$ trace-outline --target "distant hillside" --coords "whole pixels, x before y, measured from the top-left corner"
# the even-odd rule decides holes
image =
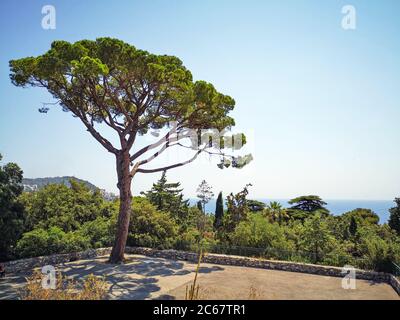
[[[31,179],[29,178],[25,178],[21,181],[24,187],[24,191],[33,191],[38,190],[49,184],[63,184],[69,187],[70,187],[70,183],[69,180],[71,179],[85,184],[90,190],[94,191],[100,189],[88,181],[87,181],[74,177],[69,176],[66,176],[62,177],[55,177],[35,178]]]

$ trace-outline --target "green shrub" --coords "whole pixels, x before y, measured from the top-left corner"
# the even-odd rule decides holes
[[[196,228],[192,227],[190,228],[189,228],[184,232],[178,235],[178,237],[175,243],[175,249],[180,250],[189,250],[191,249],[193,245],[200,243],[202,239],[202,233]]]
[[[335,239],[332,234],[328,226],[328,223],[325,216],[318,213],[313,216],[306,219],[304,222],[303,228],[299,229],[301,230],[299,241],[299,247],[300,251],[304,251],[312,254],[311,258],[314,263],[320,262],[324,260],[325,256],[335,248]]]
[[[23,234],[22,238],[17,242],[16,251],[18,256],[22,258],[38,256],[42,256],[43,255],[48,254],[49,250],[48,245],[49,235],[48,237],[48,232],[43,229],[36,229],[34,230]]]
[[[111,246],[113,242],[114,236],[111,219],[103,217],[99,217],[92,221],[87,222],[83,224],[79,231],[85,237],[89,238],[92,247],[97,248]]]
[[[63,240],[63,244],[61,248],[61,252],[65,253],[74,252],[78,252],[86,250],[90,248],[91,248],[90,240],[89,238],[82,235],[78,232],[68,232],[70,233],[65,233],[65,234],[62,240]]]
[[[379,217],[376,213],[369,209],[358,208],[351,211],[343,214],[340,218],[350,221],[351,217],[353,217],[358,224],[367,225],[377,225],[379,222]]]
[[[140,197],[134,197],[132,205],[132,210],[129,229],[128,240],[127,244],[130,246],[142,246],[162,248],[172,248],[178,235],[178,226],[168,213],[156,210],[155,206],[150,203],[146,198]]]
[[[351,245],[346,243],[341,243],[337,241],[333,241],[331,244],[333,248],[328,252],[325,255],[322,262],[323,264],[327,265],[343,267],[343,266],[348,265],[357,266],[357,263],[355,259],[351,253],[350,254]]]
[[[245,247],[268,248],[270,253],[276,256],[278,256],[280,252],[285,254],[288,251],[295,250],[292,242],[287,240],[285,236],[284,228],[275,223],[270,223],[264,216],[257,214],[249,214],[247,220],[239,223],[231,237],[232,245]]]
[[[71,179],[71,188],[64,185],[54,184],[48,185],[36,192],[22,194],[20,199],[25,207],[27,221],[26,225],[29,230],[38,229],[36,228],[48,229],[52,227],[57,227],[61,229],[65,232],[75,231],[79,229],[84,222],[92,221],[99,217],[110,217],[114,209],[113,204],[105,201],[99,192],[93,192],[84,185]]]
[[[75,252],[84,250],[90,247],[90,240],[77,232],[66,233],[57,227],[53,227],[47,230],[39,228],[26,233],[22,237],[17,243],[16,251],[18,256],[22,258],[34,257],[62,253]]]
[[[390,272],[392,270],[392,266],[391,261],[393,261],[393,257],[391,249],[390,244],[386,242],[378,237],[372,237],[364,240],[362,245],[363,257],[365,259],[365,263],[364,267],[368,269],[379,271],[386,271]]]

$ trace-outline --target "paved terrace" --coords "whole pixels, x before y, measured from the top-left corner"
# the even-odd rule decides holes
[[[399,300],[399,296],[387,283],[380,283],[364,280],[357,280],[357,288],[353,290],[344,290],[341,285],[342,278],[299,273],[233,266],[217,265],[204,263],[201,267],[198,279],[200,299],[288,299],[292,300],[313,299],[343,299],[347,300],[384,299]],[[185,299],[186,286],[193,280],[196,264],[188,262],[149,257],[138,255],[126,254],[127,262],[123,265],[108,265],[106,256],[94,259],[71,262],[58,265],[57,269],[67,276],[77,280],[87,275],[92,274],[99,276],[105,275],[108,285],[108,299]],[[26,274],[8,274],[5,279],[0,279],[0,299],[18,299],[18,289],[23,287]]]

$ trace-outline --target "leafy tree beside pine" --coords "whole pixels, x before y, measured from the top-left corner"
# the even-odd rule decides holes
[[[21,235],[24,229],[24,208],[18,200],[19,195],[23,192],[23,188],[21,184],[23,175],[22,171],[16,163],[9,163],[2,166],[0,166],[0,261],[8,259],[13,256],[16,242]],[[2,160],[2,156],[0,153],[0,161]]]
[[[313,254],[313,262],[317,262],[322,261],[324,257],[332,248],[335,240],[330,231],[327,223],[321,214],[318,213],[313,216],[305,220],[304,226],[304,230],[301,236],[300,242],[305,249]]]

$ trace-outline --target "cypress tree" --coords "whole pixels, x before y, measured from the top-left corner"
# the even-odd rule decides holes
[[[222,221],[224,212],[223,203],[223,199],[222,192],[220,192],[216,201],[215,217],[214,222],[214,230],[215,230],[219,229],[222,225]]]
[[[203,206],[202,201],[199,200],[197,203],[197,207],[203,214]]]
[[[397,198],[393,201],[395,202],[397,206],[389,210],[390,214],[389,221],[388,220],[389,227],[395,231],[399,236],[400,234],[400,198]]]
[[[352,216],[350,221],[349,230],[350,235],[354,237],[356,235],[357,231],[357,224],[356,220],[354,216]]]

